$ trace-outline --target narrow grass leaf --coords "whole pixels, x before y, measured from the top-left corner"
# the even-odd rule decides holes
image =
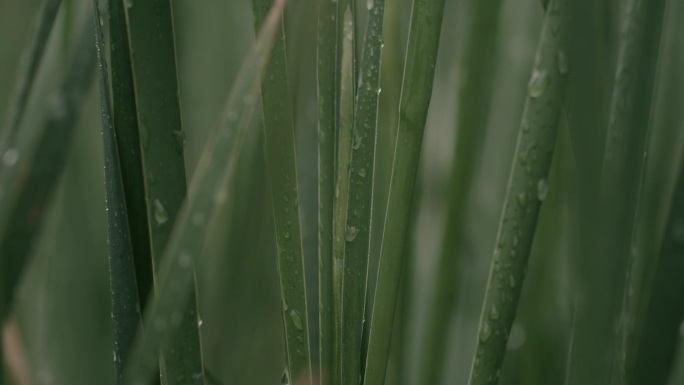
[[[286,51],[283,24],[274,43],[261,85],[261,96],[263,108],[263,122],[267,169],[269,173],[275,226],[277,255],[280,278],[288,369],[291,378],[298,383],[312,384],[305,283],[299,212],[299,196],[297,182],[296,157],[294,135],[294,123],[287,74]],[[255,18],[255,27],[260,29],[266,20],[273,0],[254,0],[252,4]]]
[[[565,95],[568,66],[564,40],[566,27],[566,0],[552,0],[546,11],[534,66],[528,86],[528,93],[513,160],[502,214],[496,239],[496,244],[487,282],[485,297],[480,317],[476,351],[470,371],[469,384],[494,384],[498,382],[509,336],[516,313],[529,256],[537,224],[540,207],[548,192],[548,176],[551,164],[559,119]]]
[[[111,75],[112,117],[115,131],[127,213],[132,246],[138,292],[141,309],[145,309],[145,303],[151,291],[153,283],[152,268],[152,261],[148,222],[139,128],[138,126],[134,82],[124,4],[121,0],[108,0],[110,52]]]
[[[335,337],[333,322],[335,310],[333,303],[333,258],[332,254],[333,236],[333,213],[335,158],[335,137],[337,122],[338,88],[338,1],[324,0],[319,3],[317,41],[317,87],[318,109],[318,252],[319,274],[319,327],[320,349],[319,353],[321,384],[332,384],[333,358],[337,350],[333,344]]]
[[[626,370],[631,382],[636,384],[650,381],[654,384],[666,384],[669,372],[673,371],[677,349],[677,320],[684,320],[684,314],[678,312],[678,306],[684,306],[679,294],[683,292],[676,287],[681,280],[673,277],[683,274],[681,263],[675,256],[678,245],[677,213],[682,195],[682,163],[684,124],[684,117],[681,113],[680,102],[684,93],[684,79],[678,76],[677,69],[683,65],[684,55],[673,48],[682,45],[681,27],[678,22],[683,14],[681,5],[670,2],[666,6],[661,45],[659,55],[651,124],[648,169],[646,173],[644,199],[638,224],[640,230],[638,247],[641,271],[637,271],[643,282],[635,288],[629,286],[639,305],[634,312],[635,320],[631,338]]]
[[[181,124],[171,1],[129,1],[125,3],[135,87],[139,129],[147,202],[147,210],[153,267],[155,275],[164,251],[167,247],[170,235],[186,193],[186,184],[184,154],[185,135]],[[170,382],[186,381],[193,376],[193,383],[202,384],[202,366],[195,289],[192,285],[186,310],[180,315],[182,325],[175,336],[176,340],[163,352],[163,377]],[[197,372],[201,377],[195,379]]]
[[[333,376],[332,384],[339,384],[342,380],[341,354],[343,343],[342,334],[344,262],[345,248],[348,236],[347,226],[350,184],[350,170],[352,146],[353,114],[353,94],[354,90],[353,77],[353,18],[349,6],[344,13],[344,29],[341,36],[342,53],[340,71],[340,84],[339,101],[337,139],[335,174],[335,182],[333,229],[333,247],[332,251],[333,261],[332,274],[333,296],[333,316],[334,328],[333,347],[334,351]]]
[[[681,294],[684,290],[684,261],[681,257],[684,252],[684,168],[681,168],[671,205],[669,216],[663,240],[652,278],[652,284],[643,322],[637,342],[635,364],[633,375],[630,379],[630,383],[637,384],[647,383],[656,385],[667,384],[668,375],[674,362],[681,322],[684,317],[684,301]]]
[[[110,291],[112,307],[112,317],[114,340],[113,360],[115,364],[117,383],[122,383],[124,368],[138,328],[141,324],[140,305],[136,281],[134,260],[126,207],[123,182],[115,131],[113,123],[109,92],[109,86],[100,21],[100,16],[97,1],[93,0],[95,35],[98,63],[102,125],[105,181],[105,202],[107,213],[107,236],[109,255]]]
[[[399,125],[397,133],[385,222],[379,265],[373,312],[371,322],[364,385],[379,385],[384,384],[397,299],[403,262],[405,241],[408,235],[409,222],[425,124],[430,103],[444,8],[444,1],[415,0],[413,6],[399,110]]]
[[[61,4],[61,0],[45,0],[35,18],[31,33],[30,42],[27,46],[22,58],[17,82],[12,94],[8,112],[3,127],[2,137],[0,141],[0,154],[6,155],[8,151],[17,151],[13,147],[26,107],[33,84],[50,36],[59,9]],[[2,175],[5,167],[7,162],[0,162],[0,175]]]
[[[623,32],[620,36],[602,169],[600,192],[600,221],[596,233],[602,235],[595,240],[596,247],[585,268],[589,273],[583,277],[585,287],[591,291],[582,294],[578,306],[576,339],[569,376],[569,384],[583,384],[588,382],[609,383],[615,375],[624,375],[624,359],[627,353],[623,338],[628,319],[621,313],[629,266],[633,261],[631,245],[639,196],[642,188],[642,171],[645,160],[643,155],[647,141],[656,65],[657,61],[665,0],[649,1],[631,0],[625,6]],[[615,331],[616,320],[620,328],[619,335]]]
[[[384,13],[384,0],[367,1],[368,16],[363,45],[354,105],[353,131],[348,212],[345,233],[346,242],[344,260],[342,307],[342,349],[341,354],[342,384],[357,384],[361,374],[361,357],[369,256],[372,213],[372,204],[378,110],[380,67],[382,48],[382,36]]]
[[[231,183],[235,177],[242,147],[255,110],[260,81],[269,55],[271,46],[278,32],[283,8],[283,1],[277,1],[267,18],[254,46],[245,60],[227,101],[223,120],[208,140],[190,184],[189,197],[180,212],[164,257],[157,271],[156,297],[151,299],[145,312],[143,332],[138,335],[125,377],[125,383],[135,385],[147,382],[156,368],[159,348],[168,345],[169,341],[180,325],[182,312],[186,309],[186,302],[191,293],[194,272],[193,265],[205,248],[210,229],[216,222],[221,208],[233,196],[232,189],[238,187]]]
[[[471,25],[467,33],[462,80],[458,89],[457,102],[456,141],[451,169],[447,215],[432,298],[423,353],[421,357],[420,374],[421,382],[428,384],[437,384],[442,371],[448,339],[444,337],[448,332],[450,318],[454,311],[456,295],[454,288],[458,286],[460,257],[463,240],[464,213],[475,179],[474,173],[480,160],[481,149],[483,145],[491,92],[493,66],[498,32],[498,18],[502,2],[497,1],[476,1],[473,5]]]
[[[79,39],[72,57],[70,67],[58,89],[50,96],[47,120],[41,130],[34,148],[15,149],[18,155],[29,157],[24,163],[13,162],[13,167],[21,165],[21,169],[3,174],[1,184],[4,193],[0,198],[0,256],[2,256],[4,282],[3,293],[4,308],[0,309],[2,318],[6,316],[37,236],[43,223],[43,216],[66,160],[73,132],[80,113],[80,106],[94,78],[95,51],[93,47],[93,34],[91,18],[87,18],[87,22],[81,28]]]

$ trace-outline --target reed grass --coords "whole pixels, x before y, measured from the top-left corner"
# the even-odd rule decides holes
[[[0,224],[0,264],[2,272],[0,282],[3,291],[0,300],[0,316],[4,323],[12,310],[18,287],[29,263],[30,257],[43,224],[43,207],[51,202],[54,188],[61,174],[72,137],[73,127],[79,116],[79,106],[92,80],[91,73],[95,58],[92,51],[92,30],[88,22],[82,29],[79,42],[72,57],[70,71],[64,75],[61,85],[51,95],[51,104],[46,121],[42,123],[35,143],[14,146],[20,122],[39,59],[46,43],[45,28],[40,28],[32,45],[30,67],[22,81],[9,116],[10,122],[4,133],[2,170],[0,184],[0,210],[2,217]],[[54,17],[46,16],[51,12],[49,4],[40,16],[43,23],[52,24]],[[27,157],[31,160],[19,170],[18,156]],[[4,365],[0,370],[0,383],[5,383]],[[5,347],[0,347],[0,358],[4,363]]]
[[[170,340],[181,325],[183,311],[186,307],[194,277],[193,265],[206,246],[208,231],[216,222],[218,210],[233,197],[231,189],[237,187],[231,183],[234,179],[246,133],[250,126],[255,108],[259,82],[263,76],[272,45],[277,36],[283,5],[283,1],[275,3],[264,23],[255,45],[244,62],[226,103],[225,112],[220,125],[211,135],[193,176],[187,201],[180,212],[164,257],[158,269],[156,288],[157,294],[145,311],[143,332],[138,335],[125,376],[125,383],[132,384],[148,381],[156,366],[156,358],[160,347],[168,346]],[[201,380],[203,367],[184,380],[196,381]]]
[[[186,193],[185,163],[184,154],[185,135],[181,122],[171,1],[147,2],[125,2],[135,89],[146,196],[153,271],[155,275]],[[183,312],[181,324],[175,341],[164,351],[161,365],[163,378],[170,382],[187,381],[198,384],[203,383],[200,338],[197,323],[198,319],[195,290],[192,285],[192,293],[188,297],[187,309]]]
[[[636,384],[640,383],[667,384],[667,374],[671,372],[677,346],[673,343],[677,338],[682,318],[684,317],[684,306],[680,300],[680,294],[684,288],[679,278],[684,270],[684,265],[679,257],[682,252],[681,224],[684,213],[684,179],[680,171],[673,196],[662,243],[651,282],[650,293],[644,319],[637,337],[635,345],[635,362],[630,382]]]
[[[10,100],[0,139],[0,249],[4,364],[0,384],[277,383],[323,385],[510,384],[678,384],[684,371],[681,348],[680,238],[683,140],[678,42],[682,31],[680,2],[632,0],[602,2],[553,0],[514,5],[497,1],[387,1],[314,0],[285,6],[285,0],[214,4],[131,0],[58,2],[38,1],[0,5],[0,84],[17,77],[16,90],[0,86],[0,100]],[[100,87],[92,87],[92,67],[99,58]],[[7,70],[22,52],[27,52],[16,73]],[[90,10],[83,26],[78,11]]]
[[[145,179],[142,163],[142,150],[138,123],[135,90],[124,1],[107,1],[109,17],[109,54],[111,65],[111,97],[112,113],[122,181],[131,239],[140,307],[144,309],[147,299],[151,292],[153,284],[152,261],[145,189]]]
[[[117,383],[122,383],[125,365],[134,340],[135,334],[141,323],[140,304],[136,280],[132,240],[130,234],[123,180],[110,100],[109,85],[102,32],[100,24],[101,17],[98,10],[97,1],[93,1],[96,48],[98,59],[98,74],[102,114],[102,131],[105,177],[105,197],[107,216],[107,238],[109,257],[112,312],[112,325],[114,337],[114,349],[113,358],[116,368]]]
[[[469,384],[489,384],[498,382],[510,332],[515,316],[537,223],[540,206],[548,193],[548,176],[555,144],[557,127],[566,89],[566,77],[569,67],[564,38],[566,31],[566,1],[551,1],[547,8],[533,69],[528,88],[528,94],[518,137],[493,257],[487,282],[485,298],[480,317],[476,351],[471,368]]]
[[[354,109],[352,149],[349,176],[349,199],[345,232],[346,245],[343,264],[342,295],[341,368],[342,385],[357,383],[362,373],[361,355],[370,244],[370,230],[372,226],[372,204],[377,127],[380,69],[384,12],[384,0],[374,0],[367,3],[368,15],[359,69],[357,90],[354,99]]]
[[[270,177],[276,237],[277,255],[280,279],[289,375],[298,382],[305,384],[312,384],[311,371],[311,357],[310,353],[304,269],[299,213],[299,199],[294,137],[294,123],[288,83],[284,29],[282,23],[272,49],[261,86],[261,96],[263,108],[263,125],[267,167]],[[252,2],[255,19],[255,29],[261,29],[274,2],[269,0],[256,0]]]
[[[48,42],[49,37],[51,32],[61,4],[61,0],[45,0],[35,17],[32,28],[30,43],[26,46],[26,50],[23,54],[20,66],[21,72],[18,76],[18,80],[12,93],[12,99],[3,126],[2,138],[0,142],[0,153],[4,154],[15,145],[16,137],[25,112],[31,90],[33,85]],[[4,162],[0,167],[0,177],[5,166]]]
[[[332,272],[334,317],[333,337],[334,360],[332,373],[333,383],[341,383],[342,377],[343,317],[344,267],[347,238],[347,227],[350,185],[350,172],[352,147],[353,113],[354,104],[353,97],[354,92],[353,75],[353,27],[353,19],[351,15],[351,8],[347,7],[343,19],[344,27],[341,38],[342,44],[339,102],[337,139],[335,172],[336,176],[335,187],[333,222],[333,242],[332,246],[333,268]]]
[[[407,232],[415,182],[418,168],[423,132],[432,94],[432,87],[443,15],[444,1],[424,1],[418,0],[413,3],[412,15],[399,110],[399,125],[397,133],[385,224],[379,266],[373,313],[371,321],[368,352],[365,371],[364,384],[368,385],[384,383],[391,338],[391,334],[398,293],[404,254],[403,248]]]
[[[6,174],[8,178],[3,180],[3,188],[2,216],[0,248],[3,262],[4,288],[3,298],[5,306],[2,310],[3,318],[7,316],[29,257],[43,223],[43,207],[50,202],[53,190],[62,171],[72,137],[74,125],[79,116],[80,110],[79,106],[91,84],[95,60],[92,41],[93,37],[91,23],[87,23],[81,30],[79,40],[71,58],[69,70],[64,76],[60,86],[52,93],[46,120],[41,126],[37,141],[30,147],[16,149],[16,156],[29,156],[28,167]],[[11,162],[13,166],[17,165],[16,160]]]
[[[613,378],[624,375],[624,356],[628,348],[622,341],[628,315],[622,314],[623,298],[632,251],[630,247],[635,224],[635,215],[642,186],[642,169],[645,161],[643,156],[635,156],[644,152],[647,140],[652,97],[662,21],[665,1],[647,3],[631,2],[625,10],[624,29],[620,42],[613,85],[600,185],[601,219],[599,231],[611,229],[609,233],[596,242],[598,246],[594,253],[604,256],[592,263],[593,271],[603,271],[602,275],[588,274],[585,279],[587,287],[594,288],[594,292],[585,294],[578,310],[576,342],[571,359],[569,384],[582,383],[588,381],[609,381]],[[621,329],[619,338],[613,335],[615,324],[619,320]],[[587,341],[592,341],[590,348],[586,345]]]
[[[336,313],[333,300],[333,206],[335,183],[335,139],[337,123],[338,89],[338,22],[338,1],[321,1],[319,5],[317,27],[317,88],[318,110],[318,250],[319,282],[319,331],[320,347],[319,356],[322,383],[332,383],[331,378],[337,377],[332,373],[336,349],[334,343],[337,333],[333,325],[333,320]]]

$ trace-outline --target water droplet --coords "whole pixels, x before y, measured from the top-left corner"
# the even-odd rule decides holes
[[[524,207],[526,205],[527,201],[527,197],[525,192],[523,191],[521,191],[517,196],[518,203],[519,203],[521,207]]]
[[[154,206],[154,214],[155,220],[159,226],[160,225],[161,225],[168,221],[168,215],[162,203],[157,199],[155,199]]]
[[[347,242],[352,242],[356,239],[357,235],[358,237],[359,229],[353,226],[347,226],[346,229],[345,234],[345,238]]]
[[[352,146],[353,150],[355,150],[359,149],[360,145],[361,145],[362,139],[359,135],[355,135],[354,137]]]
[[[134,0],[125,0],[124,3],[125,1],[125,6],[130,9],[131,8],[134,6]]]
[[[559,73],[564,74],[568,73],[568,63],[566,55],[565,55],[564,51],[560,50],[562,51],[558,51],[557,56],[557,66]]]
[[[525,343],[526,337],[526,332],[524,328],[518,324],[514,324],[511,329],[510,334],[507,345],[507,350],[516,350],[520,348]]]
[[[290,233],[289,232],[285,232],[284,234],[284,238],[289,240],[291,237]]]
[[[202,327],[203,323],[203,320],[200,318],[198,318],[198,322],[197,323],[198,327]]]
[[[546,179],[540,179],[537,184],[537,197],[539,201],[544,201],[546,198],[548,194],[549,188]]]
[[[500,318],[500,314],[498,308],[494,305],[492,305],[489,316],[491,320],[497,320]]]
[[[301,330],[303,329],[303,323],[301,313],[297,310],[296,309],[292,309],[289,313],[290,318],[292,322],[296,329]]]
[[[509,285],[511,288],[515,288],[516,286],[516,282],[515,278],[512,274],[508,276],[509,280]]]
[[[175,130],[173,133],[176,144],[177,149],[181,154],[183,151],[183,149],[185,145],[185,135],[184,131],[180,130]]]
[[[363,168],[362,168],[358,171],[358,175],[362,177],[365,177],[366,175],[366,170]]]
[[[117,358],[116,351],[112,351],[112,358],[115,363],[117,360]]]
[[[492,334],[492,329],[488,322],[484,322],[484,323],[480,332],[479,337],[479,342],[481,343],[485,343],[488,341]]]
[[[354,31],[353,25],[352,14],[350,6],[348,5],[344,15],[344,36],[347,41],[351,42],[353,38],[353,29]]]
[[[548,73],[546,70],[539,70],[535,69],[530,80],[528,84],[528,90],[529,94],[532,98],[536,98],[542,95],[548,86],[550,81]]]
[[[16,149],[12,148],[10,148],[4,153],[3,158],[3,162],[6,167],[10,167],[14,166],[17,162],[19,158],[19,153]]]
[[[369,11],[373,9],[374,5],[374,0],[367,0],[367,8]]]

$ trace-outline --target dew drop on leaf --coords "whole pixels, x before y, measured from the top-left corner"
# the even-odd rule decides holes
[[[168,221],[168,215],[165,208],[161,202],[157,199],[155,199],[154,206],[154,214],[155,220],[159,226],[160,225],[161,225]]]
[[[490,338],[492,334],[492,329],[488,322],[484,322],[484,323],[480,332],[479,337],[479,342],[482,343],[486,343]]]
[[[541,96],[544,92],[548,86],[550,81],[548,73],[546,70],[539,70],[535,69],[530,80],[528,84],[528,90],[529,94],[532,98],[536,98]]]
[[[4,153],[3,158],[3,162],[6,167],[10,167],[14,166],[17,162],[19,158],[19,153],[16,149],[12,148],[10,148]]]
[[[568,63],[566,55],[565,55],[564,51],[560,50],[562,51],[558,51],[557,56],[557,66],[559,73],[564,74],[568,73]]]
[[[492,305],[489,316],[491,320],[497,320],[500,318],[500,314],[498,308],[494,305]]]
[[[292,309],[289,313],[292,322],[296,329],[301,330],[303,329],[303,323],[301,314],[298,310],[294,309]]]
[[[544,201],[546,198],[548,194],[549,188],[546,179],[540,179],[537,184],[537,197],[539,201]]]
[[[347,226],[345,233],[345,238],[347,242],[352,242],[355,240],[358,235],[359,231],[359,229],[353,226]]]

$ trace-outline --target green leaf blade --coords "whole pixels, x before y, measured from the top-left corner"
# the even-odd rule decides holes
[[[115,130],[127,212],[128,216],[140,305],[143,310],[153,285],[152,260],[145,190],[145,177],[143,172],[141,147],[138,123],[135,91],[124,2],[116,0],[108,0],[111,72],[112,116]]]
[[[342,384],[357,384],[361,372],[361,357],[369,256],[373,185],[379,92],[380,64],[382,49],[382,36],[384,13],[384,0],[376,0],[367,2],[369,13],[366,28],[358,77],[359,81],[355,93],[351,166],[349,172],[350,188],[345,239],[344,272],[342,288],[342,315],[341,348]]]
[[[151,242],[153,270],[156,275],[164,251],[167,247],[171,232],[186,194],[186,183],[184,153],[184,134],[181,122],[174,36],[171,1],[139,1],[125,3],[136,96],[139,130],[146,190],[148,223]],[[176,341],[163,352],[162,370],[166,372],[161,376],[171,383],[192,379],[193,384],[203,384],[200,339],[197,323],[197,312],[196,295],[188,296],[187,310],[182,314],[182,324],[176,336]]]
[[[336,376],[333,371],[336,352],[335,341],[338,334],[335,330],[333,323],[336,317],[335,304],[333,298],[333,207],[335,175],[335,136],[337,124],[338,86],[338,57],[338,1],[326,0],[320,3],[318,16],[317,69],[318,123],[318,252],[319,274],[319,327],[320,349],[319,354],[321,378],[321,383],[330,385]]]
[[[548,177],[556,139],[557,128],[566,90],[568,63],[565,49],[566,19],[566,0],[552,0],[546,12],[534,66],[528,87],[528,94],[520,128],[501,219],[497,236],[494,254],[488,277],[485,296],[479,323],[476,351],[471,368],[469,385],[498,383],[505,354],[508,337],[515,317],[542,202],[548,193]]]
[[[432,90],[444,8],[444,0],[433,1],[415,0],[413,6],[411,22],[399,111],[399,125],[397,133],[385,222],[370,330],[368,352],[365,367],[365,385],[384,385],[393,324],[403,262],[405,241],[407,237],[414,189],[417,175],[424,130],[432,94]]]
[[[263,124],[267,167],[271,184],[271,194],[274,213],[278,266],[280,277],[288,368],[290,376],[294,381],[311,384],[312,380],[304,270],[299,211],[299,200],[294,133],[294,123],[287,74],[286,51],[283,25],[274,43],[261,85],[261,95],[263,107]],[[268,11],[276,2],[269,0],[253,0],[253,7],[255,18],[255,28],[261,28],[268,15]]]
[[[254,46],[245,59],[228,98],[221,123],[208,139],[189,188],[188,199],[180,213],[164,257],[158,269],[156,286],[157,296],[152,299],[145,311],[143,332],[138,335],[125,376],[125,383],[133,385],[147,382],[157,367],[160,347],[166,347],[180,326],[179,316],[186,308],[186,301],[190,295],[194,272],[193,265],[205,248],[210,228],[217,222],[217,214],[233,195],[232,188],[239,188],[233,184],[242,147],[255,110],[260,81],[282,16],[283,2],[278,0],[267,18]],[[191,381],[197,381],[197,372],[188,377]]]
[[[140,305],[136,281],[133,248],[131,241],[122,175],[109,95],[109,86],[102,33],[100,23],[100,16],[97,6],[97,0],[93,2],[96,47],[97,51],[102,123],[102,132],[105,178],[105,202],[107,213],[107,236],[109,256],[110,289],[114,343],[113,359],[115,364],[117,384],[123,381],[124,369],[138,328],[141,324]]]

